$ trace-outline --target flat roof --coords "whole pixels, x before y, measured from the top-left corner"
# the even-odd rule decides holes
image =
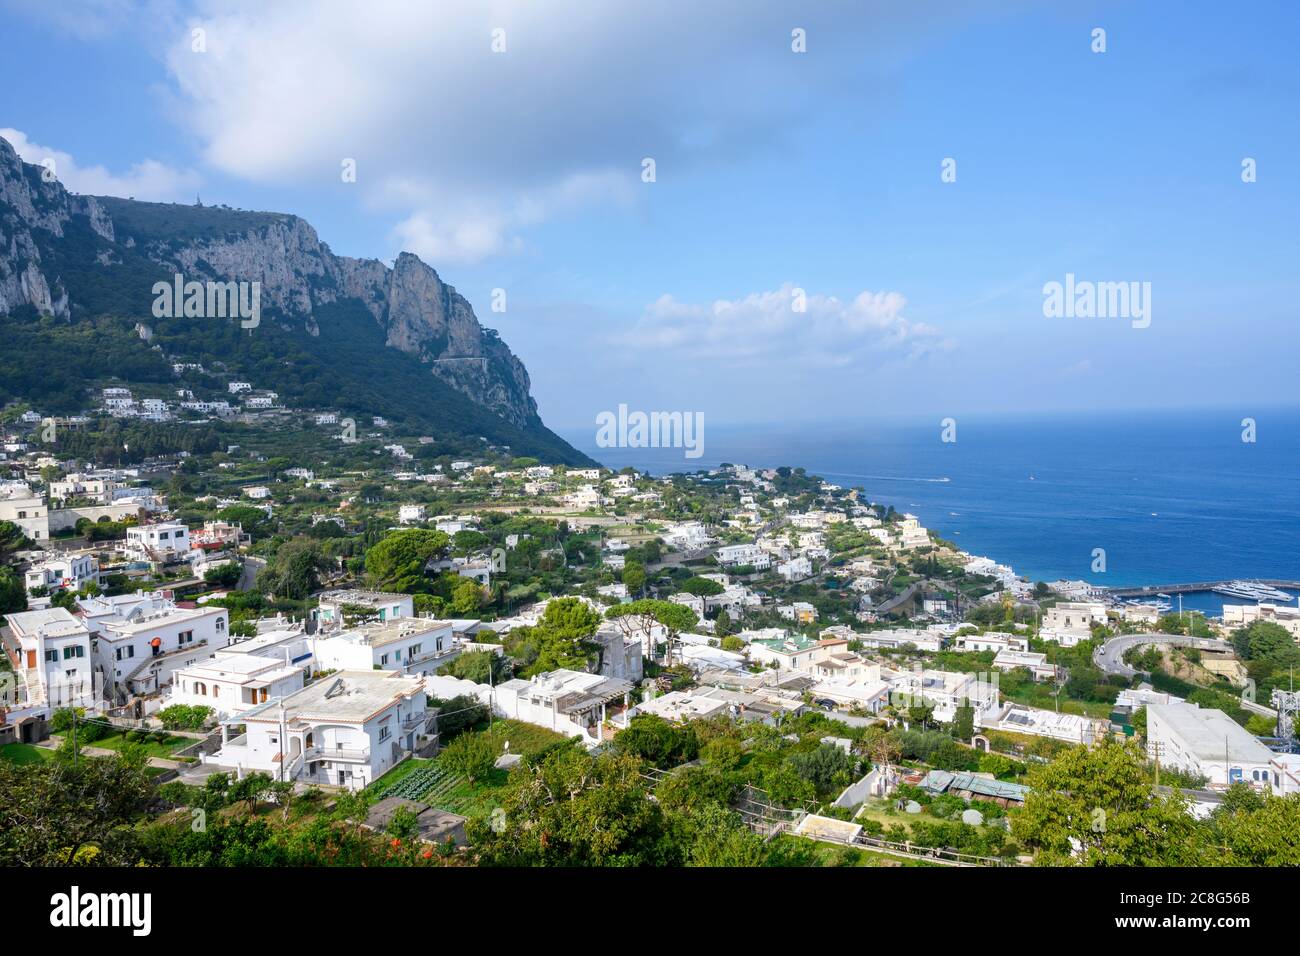
[[[1154,717],[1165,725],[1186,744],[1188,749],[1200,759],[1207,762],[1224,761],[1246,763],[1268,763],[1275,755],[1241,726],[1221,711],[1187,703],[1147,704],[1148,722]]]
[[[386,592],[364,589],[336,589],[322,592],[316,596],[319,602],[364,604],[369,603],[395,603],[412,600],[411,595],[391,592]]]
[[[235,683],[265,682],[272,683],[284,677],[288,677],[301,672],[301,668],[290,666],[274,658],[240,654],[228,656],[219,651],[214,657],[206,659],[176,672],[194,676],[201,676],[211,680],[223,680]]]
[[[48,608],[8,614],[6,618],[9,627],[16,637],[35,636],[38,631],[43,631],[47,637],[63,637],[89,633],[85,624],[64,608],[58,607]]]
[[[225,652],[239,654],[251,654],[255,655],[260,651],[297,639],[307,639],[304,631],[293,629],[280,629],[263,633],[252,637],[234,642],[221,650]]]
[[[406,696],[412,695],[424,688],[421,678],[403,676],[395,671],[341,671],[284,697],[269,701],[240,715],[235,722],[253,721],[278,722],[281,704],[287,720],[335,720],[352,723],[363,723]]]
[[[327,640],[340,640],[375,647],[384,646],[395,642],[441,630],[453,630],[453,623],[448,620],[413,618],[396,618],[386,622],[361,625],[331,634],[320,636]]]

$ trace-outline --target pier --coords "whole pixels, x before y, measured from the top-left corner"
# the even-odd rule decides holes
[[[1133,587],[1102,588],[1107,596],[1118,598],[1154,597],[1160,594],[1211,592],[1240,581],[1288,590],[1300,590],[1300,581],[1288,580],[1247,579],[1243,578],[1219,581]]]

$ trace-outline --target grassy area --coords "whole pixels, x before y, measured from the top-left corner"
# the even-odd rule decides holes
[[[1047,710],[1056,710],[1056,700],[1049,683],[1030,686],[1011,693],[1003,692],[1007,699],[1021,704]],[[1113,703],[1084,701],[1073,699],[1061,694],[1060,699],[1060,712],[1064,713],[1104,719],[1108,717],[1114,706]]]
[[[168,734],[161,739],[150,738],[141,742],[148,756],[152,757],[171,758],[176,751],[196,743],[195,738]],[[129,740],[127,736],[119,734],[114,734],[87,745],[117,751]]]
[[[482,732],[491,741],[499,752],[504,752],[504,743],[509,742],[510,752],[530,756],[553,744],[566,739],[563,735],[549,729],[510,719],[494,719],[492,726]]]
[[[23,743],[14,743],[0,746],[0,760],[11,763],[20,765],[41,763],[52,759],[54,752],[50,750]]]

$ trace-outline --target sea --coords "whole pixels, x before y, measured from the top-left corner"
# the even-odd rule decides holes
[[[681,448],[597,448],[596,428],[563,430],[566,440],[610,468],[632,467],[655,475],[706,470],[727,462],[757,467],[797,466],[843,487],[860,487],[871,500],[916,515],[923,525],[970,553],[990,557],[1032,580],[1083,579],[1102,586],[1158,585],[1238,579],[1300,580],[1300,409],[1081,414],[957,420],[944,439],[944,422],[903,420],[756,425],[706,425],[701,456],[689,460]],[[1183,595],[1181,607],[1220,615],[1223,603],[1250,603],[1206,591]],[[1097,549],[1104,551],[1104,571],[1094,570]]]

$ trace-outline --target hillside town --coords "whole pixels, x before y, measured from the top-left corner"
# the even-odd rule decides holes
[[[1300,798],[1296,694],[1290,685],[1300,614],[1280,601],[1226,606],[1222,619],[1115,596],[1084,581],[1031,582],[992,557],[967,553],[861,488],[838,487],[800,469],[733,466],[659,477],[598,467],[551,466],[493,446],[459,456],[380,421],[337,437],[338,412],[294,412],[303,452],[273,454],[255,427],[219,450],[174,451],[116,461],[68,455],[41,440],[42,415],[11,408],[0,463],[0,591],[5,655],[0,760],[14,766],[135,754],[160,798],[137,827],[167,827],[169,808],[229,805],[231,792],[256,805],[350,814],[375,838],[396,833],[434,862],[602,862],[591,845],[534,846],[519,792],[527,780],[587,763],[662,814],[686,814],[705,799],[714,815],[673,859],[755,863],[980,866],[1115,862],[1121,853],[1155,851],[1051,816],[1076,794],[1069,776],[1123,763],[1131,798],[1224,840],[1226,807],[1291,808]],[[104,388],[101,415],[146,417],[155,425],[176,414],[225,415],[229,409],[135,398],[123,388]],[[247,409],[267,394],[233,381],[228,390]],[[1290,851],[1242,846],[1227,864]]]

